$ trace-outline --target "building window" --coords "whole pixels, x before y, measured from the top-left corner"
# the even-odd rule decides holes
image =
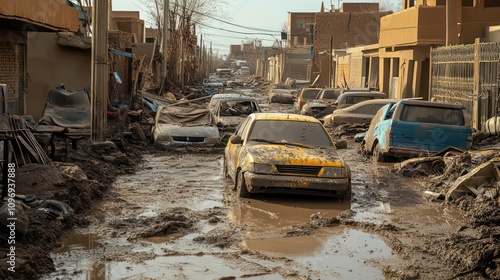
[[[301,17],[300,17],[298,18],[297,19],[297,23],[298,29],[305,29],[306,25],[305,27],[305,18]]]
[[[496,0],[484,0],[484,6],[485,8],[494,7],[500,7],[500,1]]]

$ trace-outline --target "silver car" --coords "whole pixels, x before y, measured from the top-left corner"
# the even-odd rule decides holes
[[[152,130],[152,135],[154,144],[173,148],[178,146],[193,145],[220,144],[219,131],[214,117],[207,107],[192,104],[188,106],[160,106],[156,114],[155,124]]]
[[[397,99],[373,99],[364,101],[343,109],[339,109],[333,112],[333,114],[328,115],[323,118],[324,124],[326,125],[330,124],[335,126],[343,124],[369,124],[378,110],[387,104],[397,102]]]

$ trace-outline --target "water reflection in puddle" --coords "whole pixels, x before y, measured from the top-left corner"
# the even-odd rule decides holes
[[[90,233],[86,234],[80,233],[73,233],[66,238],[63,243],[63,246],[55,252],[61,253],[80,250],[92,250],[97,248],[100,246],[99,239],[96,234],[92,234]]]

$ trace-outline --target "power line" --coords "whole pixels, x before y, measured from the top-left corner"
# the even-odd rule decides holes
[[[238,27],[256,31],[269,32],[280,32],[282,31],[271,30],[254,27],[245,26],[233,23],[223,20],[216,18],[207,14],[202,13],[192,9],[191,11],[193,12],[201,15],[215,20],[224,23]]]
[[[247,40],[254,39],[254,38],[245,37],[241,37],[231,36],[222,35],[207,33],[202,33],[203,35],[212,36],[223,37],[225,38],[240,39],[242,40],[249,39]],[[266,41],[275,42],[275,40],[267,39],[255,38],[255,40],[259,40]]]

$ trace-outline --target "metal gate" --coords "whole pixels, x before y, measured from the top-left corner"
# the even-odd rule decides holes
[[[431,91],[430,95],[432,100],[463,104],[472,117],[473,126],[478,129],[490,118],[497,115],[499,109],[499,83],[500,49],[500,43],[496,42],[483,43],[433,48],[431,51],[432,64],[431,69]]]

